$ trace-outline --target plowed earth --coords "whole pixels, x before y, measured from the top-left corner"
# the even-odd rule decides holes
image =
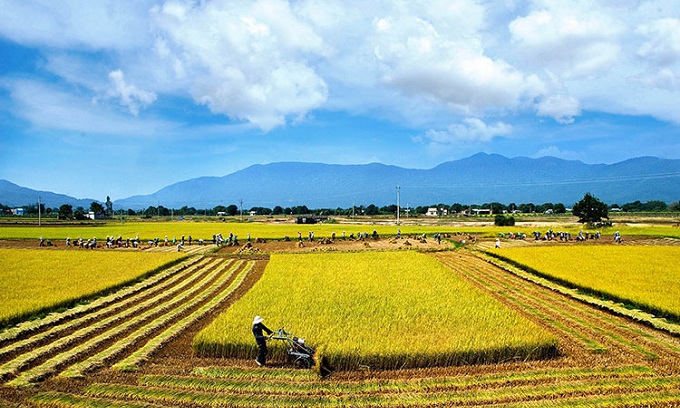
[[[56,314],[0,332],[0,406],[176,407],[211,406],[477,406],[492,405],[515,406],[680,406],[680,338],[631,319],[591,305],[528,280],[468,249],[430,253],[456,274],[554,334],[559,340],[559,357],[535,361],[510,361],[492,365],[475,365],[409,370],[337,372],[322,380],[309,370],[292,370],[282,362],[273,361],[269,367],[258,368],[250,361],[193,357],[190,343],[194,335],[256,283],[265,268],[269,251],[328,250],[330,245],[305,245],[278,242],[253,244],[249,247],[225,247],[215,253],[195,256],[176,270],[168,270],[156,281],[131,289],[91,307]],[[397,249],[402,243],[368,241],[368,246],[358,242],[332,250]],[[147,349],[146,357],[134,363],[131,356]],[[165,338],[157,347],[146,346],[160,337]],[[494,246],[492,241],[476,243],[477,247]],[[505,242],[501,245],[527,245],[532,243]],[[431,242],[429,250],[444,247]]]

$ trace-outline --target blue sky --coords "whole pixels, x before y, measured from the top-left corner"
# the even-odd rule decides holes
[[[0,178],[31,188],[102,200],[151,193],[171,183],[202,176],[222,176],[255,164],[290,161],[360,164],[378,162],[412,168],[426,168],[481,152],[530,157],[552,156],[592,163],[612,163],[643,155],[680,159],[680,4],[675,0],[639,1],[477,0],[379,1],[273,0],[251,1],[63,1],[0,0]]]

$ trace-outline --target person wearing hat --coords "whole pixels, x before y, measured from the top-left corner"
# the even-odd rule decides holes
[[[256,316],[253,321],[252,331],[259,349],[259,353],[255,361],[260,366],[264,366],[266,362],[267,351],[267,347],[266,342],[267,338],[263,332],[265,332],[269,335],[271,335],[272,331],[264,325],[263,320],[260,316]]]

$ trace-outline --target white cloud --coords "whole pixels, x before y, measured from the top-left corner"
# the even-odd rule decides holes
[[[548,157],[555,157],[567,160],[582,160],[581,154],[577,152],[568,150],[562,150],[555,145],[551,145],[540,150],[532,156],[535,158]]]
[[[33,80],[15,80],[2,82],[2,87],[9,90],[13,108],[17,115],[29,121],[37,128],[52,129],[91,134],[106,134],[131,137],[164,135],[176,129],[178,125],[162,120],[139,120],[128,115],[121,115],[116,112],[112,112],[103,105],[91,103],[91,98],[74,95],[56,86]]]
[[[635,77],[643,85],[669,91],[680,91],[680,71],[676,73],[672,68],[661,68],[655,72],[649,73]]]
[[[429,130],[418,139],[421,141],[426,141],[432,144],[443,145],[464,143],[487,142],[491,141],[494,137],[509,135],[512,131],[512,127],[502,122],[496,122],[495,124],[489,125],[477,118],[470,117],[463,119],[463,123],[453,124],[444,130]]]
[[[581,114],[580,102],[574,97],[567,95],[552,95],[541,100],[537,106],[537,114],[540,116],[545,116],[554,118],[558,123],[565,124],[569,124],[574,122],[574,117]]]
[[[66,0],[58,2],[32,0],[0,2],[0,37],[35,48],[45,56],[46,63],[37,65],[77,89],[116,99],[134,115],[157,98],[188,98],[238,122],[253,124],[266,131],[299,120],[319,108],[376,116],[420,128],[444,128],[446,124],[466,117],[489,118],[530,112],[569,124],[582,110],[647,115],[680,122],[680,113],[670,107],[680,105],[680,22],[675,16],[680,15],[680,3],[672,0],[569,1],[537,0],[491,2],[487,0],[374,1],[272,0],[206,2],[189,0],[144,0],[135,2]],[[125,77],[108,76],[118,68]]]
[[[673,92],[680,91],[680,19],[674,18],[654,19],[648,23],[638,26],[635,32],[645,39],[636,51],[640,62],[646,66],[646,70],[632,77],[646,87],[652,87]]]
[[[123,72],[120,70],[116,70],[109,73],[108,77],[109,77],[112,86],[107,93],[107,97],[117,99],[120,101],[121,105],[126,106],[130,113],[137,117],[140,108],[148,106],[156,100],[156,94],[152,92],[140,89],[135,86],[126,83]]]
[[[175,72],[182,77],[192,78],[189,92],[198,103],[205,104],[215,113],[224,114],[234,119],[249,121],[266,131],[286,123],[288,117],[299,118],[326,101],[328,92],[326,84],[308,60],[323,57],[327,50],[324,43],[311,26],[294,14],[288,2],[276,0],[262,0],[248,3],[232,1],[201,3],[168,2],[152,10],[158,37],[162,38],[162,47],[156,47],[163,57],[172,62]]]
[[[662,66],[669,65],[680,61],[680,19],[676,18],[666,18],[655,20],[649,23],[640,25],[636,30],[637,33],[645,37],[646,41],[638,48],[637,52],[640,57],[650,60]]]
[[[619,39],[626,27],[609,10],[592,5],[588,2],[577,1],[573,2],[547,1],[526,16],[518,17],[508,25],[516,51],[523,57],[527,65],[549,70],[565,78],[576,78],[585,76],[602,75],[618,62],[621,51]]]
[[[0,35],[22,44],[31,45],[72,48],[81,47],[88,49],[132,49],[145,45],[149,40],[149,29],[147,11],[151,5],[151,0],[131,1],[104,0],[100,1],[78,0],[43,1],[37,0],[23,0],[21,1],[2,1],[0,8]]]
[[[526,75],[512,67],[508,62],[485,55],[482,36],[484,9],[476,2],[437,2],[426,6],[420,3],[412,3],[374,21],[374,53],[379,63],[384,83],[408,95],[426,98],[449,106],[456,112],[462,114],[483,114],[486,110],[514,109],[526,99],[531,99],[541,92],[542,83],[536,76]]]

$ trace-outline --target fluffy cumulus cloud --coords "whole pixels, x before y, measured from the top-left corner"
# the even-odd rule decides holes
[[[636,77],[643,85],[663,89],[680,91],[680,18],[662,18],[640,25],[635,32],[643,37],[644,41],[637,50],[637,55],[647,66],[647,70]]]
[[[410,2],[406,5],[402,4],[394,10],[388,10],[374,22],[374,36],[370,39],[374,44],[374,53],[379,63],[383,82],[408,95],[425,98],[450,106],[454,112],[462,114],[480,114],[490,110],[512,109],[541,92],[542,84],[534,75],[526,75],[502,59],[491,57],[485,53],[482,36],[485,9],[475,1],[441,2],[430,3]]]
[[[564,124],[569,124],[574,122],[574,117],[581,114],[580,102],[574,97],[567,95],[552,95],[540,101],[537,106],[537,114],[540,116],[545,116],[554,118],[558,122]]]
[[[669,0],[572,1],[536,0],[493,2],[486,0],[343,1],[301,0],[207,1],[185,0],[141,0],[136,2],[68,0],[56,2],[36,0],[14,1],[0,0],[0,38],[38,50],[46,62],[36,66],[61,80],[79,91],[73,96],[89,100],[117,102],[134,115],[144,118],[146,108],[166,98],[179,98],[207,108],[226,122],[246,123],[266,131],[302,120],[318,109],[345,110],[355,114],[376,114],[417,128],[414,133],[429,134],[429,140],[487,141],[510,132],[514,117],[530,115],[553,118],[558,123],[569,126],[586,111],[648,115],[680,123],[680,111],[668,107],[680,105],[680,2]]]
[[[567,79],[604,74],[618,61],[621,51],[620,37],[624,29],[624,25],[609,13],[612,11],[589,5],[593,2],[578,1],[574,2],[547,1],[537,7],[527,15],[518,17],[508,25],[517,52],[524,59],[523,64],[527,66],[540,67]]]
[[[202,3],[169,1],[152,9],[152,15],[158,38],[155,47],[172,66],[179,79],[189,78],[190,93],[197,102],[206,105],[215,113],[224,114],[234,119],[249,121],[266,131],[284,124],[289,116],[299,117],[324,104],[328,92],[326,84],[308,60],[322,57],[326,50],[324,42],[307,23],[295,15],[289,3],[278,0],[262,0],[254,2],[227,1]]]
[[[670,65],[680,61],[680,19],[676,18],[665,18],[655,20],[639,26],[636,31],[645,37],[645,42],[638,48],[638,53],[642,58],[649,59],[661,65]]]

